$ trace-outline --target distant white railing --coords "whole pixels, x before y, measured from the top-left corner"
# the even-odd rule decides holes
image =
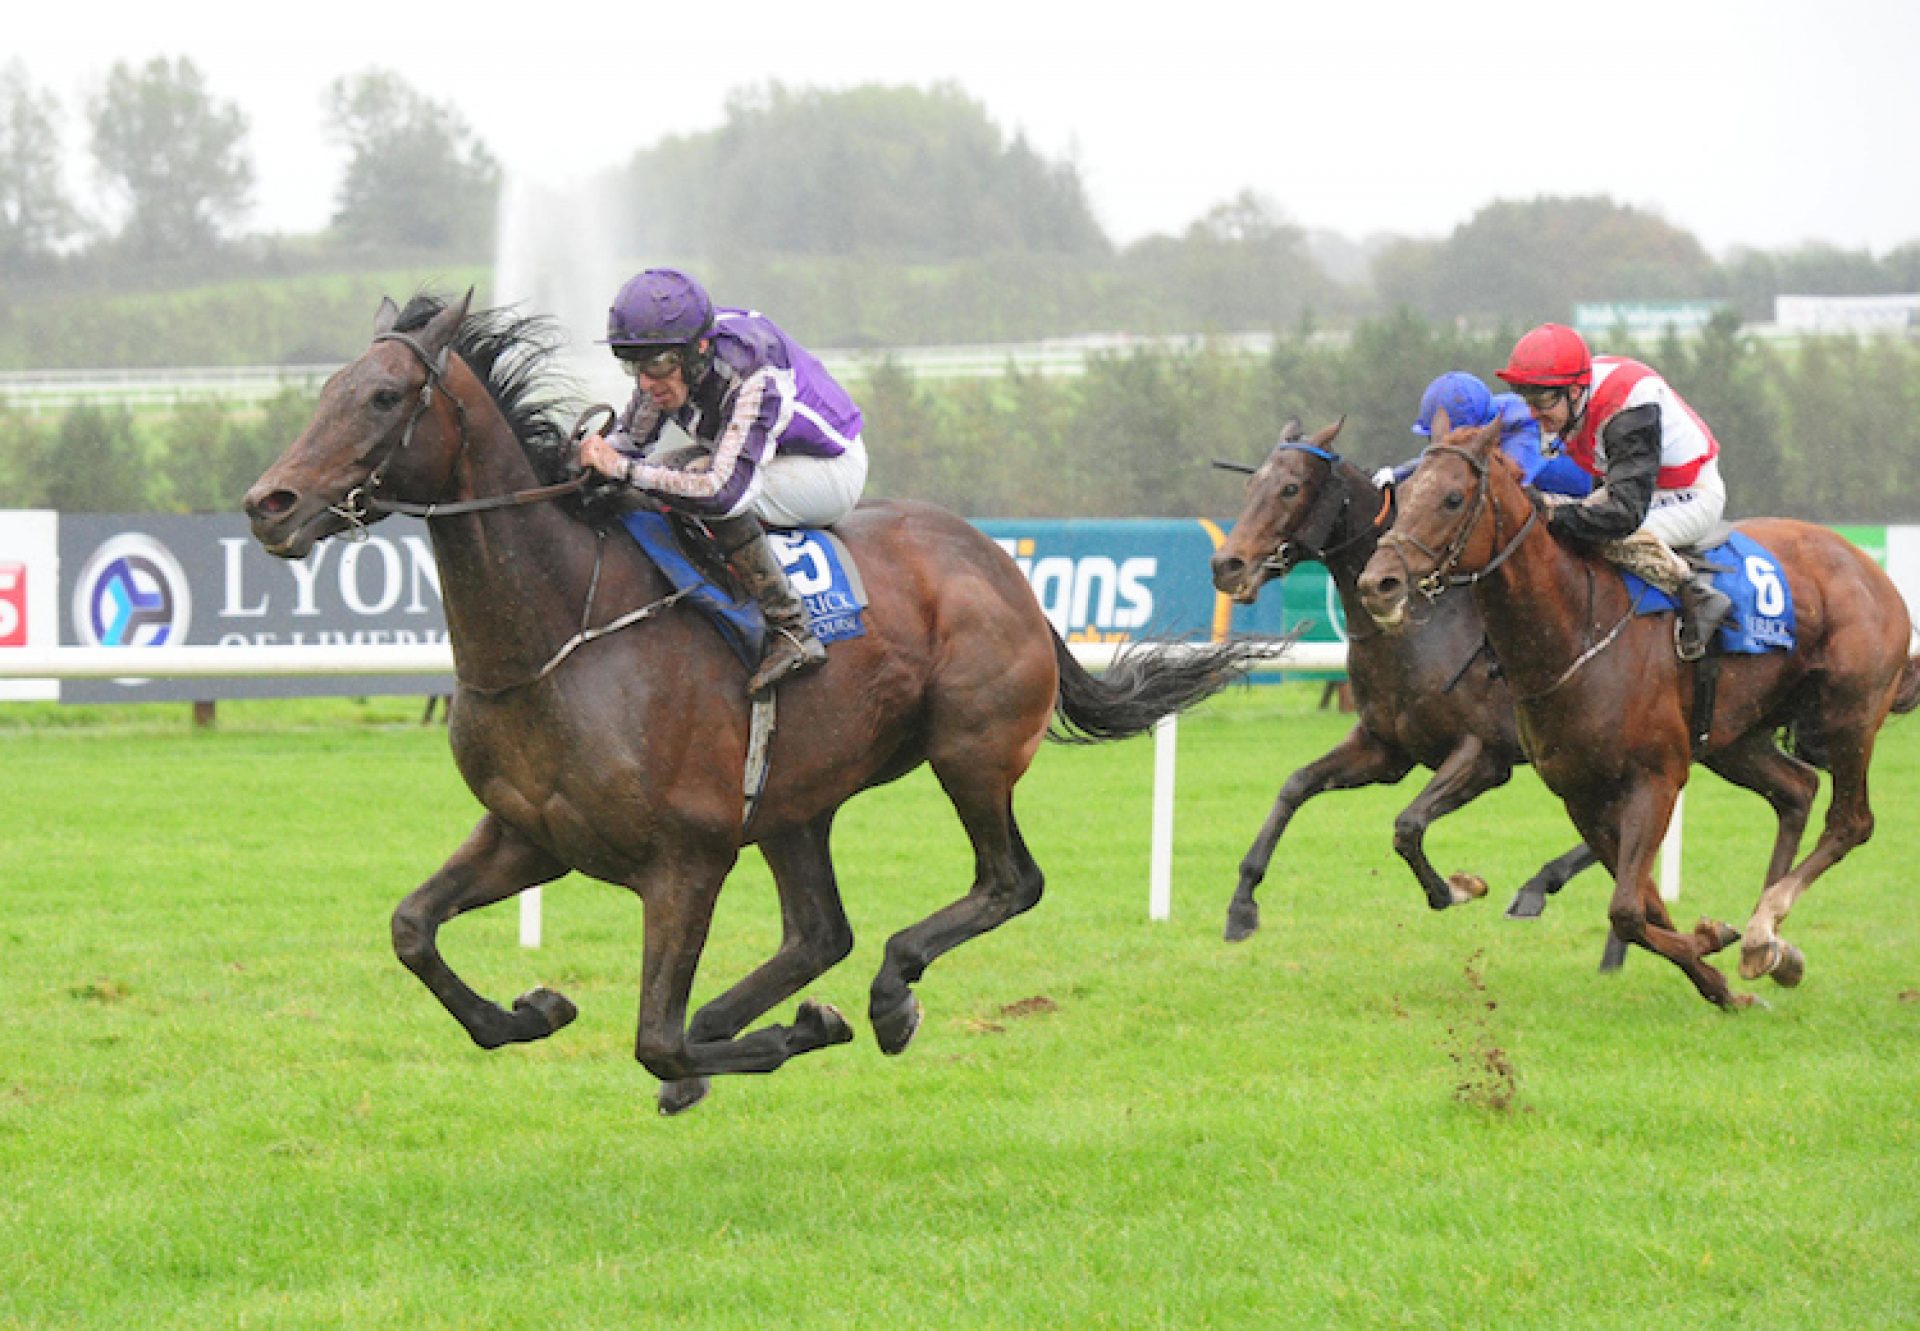
[[[1206,347],[1227,355],[1262,356],[1270,353],[1275,338],[1271,333],[1254,332],[1238,334],[1149,336],[1102,334],[1028,342],[869,349],[828,349],[817,354],[834,375],[855,382],[888,361],[923,379],[995,377],[1011,368],[1045,376],[1080,375],[1094,357],[1142,352],[1192,352]],[[0,371],[0,399],[31,412],[52,411],[87,402],[155,406],[201,399],[255,402],[271,399],[287,388],[314,389],[339,367],[336,363],[266,366]]]

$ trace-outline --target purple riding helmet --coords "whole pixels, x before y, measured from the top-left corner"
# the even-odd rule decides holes
[[[640,351],[689,346],[710,333],[716,316],[712,301],[698,282],[676,269],[648,269],[628,281],[621,289],[609,311],[608,334],[602,344],[612,346],[616,355],[631,359]]]

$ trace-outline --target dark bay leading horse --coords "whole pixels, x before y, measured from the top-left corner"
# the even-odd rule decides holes
[[[572,453],[540,397],[551,326],[417,298],[403,313],[384,303],[370,348],[326,383],[311,423],[246,496],[255,536],[274,555],[299,559],[319,540],[412,505],[427,505],[459,684],[449,721],[454,760],[486,811],[463,847],[395,910],[391,932],[399,956],[484,1049],[548,1037],[576,1015],[565,996],[537,988],[506,1009],[477,995],[443,961],[435,940],[443,922],[574,870],[632,889],[645,902],[644,953],[636,1057],[662,1081],[661,1109],[672,1112],[700,1098],[707,1074],[772,1071],[794,1055],[852,1039],[850,1026],[832,1007],[806,1001],[792,1024],[745,1028],[847,956],[853,941],[828,848],[835,812],[850,796],[930,763],[975,850],[975,880],[966,895],[890,939],[870,994],[870,1021],[885,1052],[904,1050],[920,1021],[912,986],[937,957],[1037,904],[1044,880],[1014,821],[1011,794],[1058,712],[1065,737],[1098,741],[1141,732],[1160,716],[1209,696],[1242,673],[1250,648],[1148,649],[1094,680],[1074,662],[1012,560],[981,532],[941,509],[910,503],[863,504],[838,530],[859,560],[869,598],[867,636],[837,644],[823,669],[782,686],[767,788],[744,834],[742,784],[750,715],[742,668],[718,634],[687,607],[671,609],[669,586],[610,517],[552,497]],[[775,878],[784,934],[773,958],[687,1018],[689,995],[719,889],[745,842],[758,842]],[[614,633],[592,632],[650,607],[661,612]]]
[[[1613,567],[1553,539],[1498,444],[1498,424],[1483,431],[1458,430],[1430,448],[1400,495],[1402,514],[1361,575],[1361,599],[1383,627],[1405,624],[1411,592],[1469,579],[1492,645],[1515,696],[1522,739],[1537,769],[1616,880],[1609,913],[1615,934],[1673,961],[1708,1000],[1723,1006],[1749,1005],[1704,958],[1738,938],[1741,976],[1796,984],[1805,972],[1802,953],[1779,937],[1779,927],[1808,885],[1872,833],[1866,776],[1877,732],[1891,711],[1908,712],[1920,703],[1920,660],[1909,660],[1910,622],[1902,597],[1884,571],[1850,543],[1825,528],[1778,518],[1738,524],[1781,561],[1794,606],[1797,643],[1791,652],[1724,656],[1710,733],[1696,757],[1725,779],[1765,796],[1780,820],[1765,885],[1743,934],[1705,918],[1690,934],[1676,932],[1650,874],[1679,791],[1688,777],[1695,666],[1677,661],[1670,617],[1634,615],[1627,589]],[[1825,825],[1811,854],[1794,864],[1818,784],[1816,766],[1830,772],[1834,789]],[[1792,738],[1792,755],[1776,742],[1783,731]]]
[[[1239,602],[1253,602],[1264,583],[1305,560],[1322,562],[1335,582],[1350,630],[1347,667],[1358,715],[1357,724],[1334,749],[1289,776],[1243,862],[1227,918],[1225,937],[1237,941],[1258,930],[1259,914],[1255,895],[1288,822],[1305,802],[1323,792],[1399,781],[1418,764],[1435,774],[1394,823],[1394,848],[1411,868],[1435,911],[1484,895],[1487,884],[1477,875],[1457,872],[1442,880],[1426,857],[1422,841],[1429,824],[1506,782],[1514,765],[1524,763],[1510,695],[1489,654],[1478,610],[1465,588],[1447,592],[1404,634],[1372,631],[1358,596],[1358,577],[1394,517],[1390,498],[1360,469],[1330,453],[1340,422],[1303,441],[1298,422],[1289,422],[1271,455],[1249,479],[1243,509],[1211,563],[1214,585]],[[1538,916],[1547,896],[1596,860],[1583,843],[1542,867],[1519,891],[1507,913],[1517,919]]]

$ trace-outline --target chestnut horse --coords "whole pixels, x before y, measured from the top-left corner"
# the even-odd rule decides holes
[[[869,1020],[885,1053],[904,1050],[920,1022],[913,986],[937,957],[1037,904],[1044,880],[1014,821],[1011,792],[1059,714],[1062,738],[1100,740],[1138,733],[1242,675],[1251,646],[1140,650],[1097,680],[1076,665],[1011,558],[977,529],[939,508],[911,503],[866,503],[836,529],[857,557],[868,598],[867,635],[836,644],[823,668],[781,686],[768,782],[743,831],[743,772],[751,731],[743,668],[717,632],[683,605],[614,518],[570,498],[571,445],[549,414],[551,325],[419,297],[402,312],[383,302],[371,348],[325,383],[311,423],[245,497],[254,535],[271,554],[297,560],[320,540],[399,510],[428,517],[459,685],[449,712],[453,758],[486,811],[464,845],[394,911],[391,933],[398,956],[484,1049],[549,1037],[576,1015],[568,998],[540,987],[505,1009],[475,993],[444,962],[435,939],[444,921],[575,871],[630,889],[644,901],[644,958],[635,1056],[661,1080],[661,1110],[682,1110],[705,1094],[708,1074],[772,1071],[793,1056],[852,1039],[850,1025],[829,1005],[806,1001],[791,1025],[747,1026],[845,958],[854,943],[828,848],[835,811],[853,795],[930,763],[974,847],[975,877],[967,894],[890,939],[870,993]],[[773,874],[784,930],[769,961],[687,1018],[690,993],[718,894],[743,845],[757,841]]]
[[[1704,918],[1690,934],[1676,931],[1650,874],[1690,763],[1695,665],[1677,660],[1669,615],[1640,616],[1614,567],[1555,539],[1498,444],[1498,423],[1483,430],[1458,430],[1427,449],[1420,467],[1400,491],[1401,514],[1360,577],[1360,596],[1376,622],[1389,629],[1405,624],[1411,593],[1470,582],[1491,643],[1515,696],[1522,742],[1537,769],[1616,880],[1608,913],[1616,936],[1676,963],[1708,1001],[1733,1008],[1754,1002],[1752,994],[1734,993],[1706,956],[1739,939],[1741,976],[1797,984],[1804,974],[1805,958],[1778,930],[1810,883],[1872,833],[1866,778],[1875,738],[1890,711],[1907,712],[1920,703],[1920,660],[1909,659],[1909,612],[1890,578],[1865,554],[1829,529],[1787,519],[1755,519],[1738,526],[1780,560],[1796,620],[1793,650],[1723,656],[1710,731],[1694,756],[1725,779],[1762,794],[1778,813],[1778,828],[1763,890],[1743,933]],[[1832,774],[1831,807],[1812,853],[1794,863],[1818,785],[1817,766]],[[1792,738],[1791,755],[1776,742],[1782,731]]]
[[[1331,452],[1341,421],[1303,441],[1298,421],[1289,421],[1268,459],[1248,479],[1244,507],[1210,564],[1215,588],[1242,603],[1253,602],[1263,584],[1305,560],[1324,563],[1340,596],[1349,630],[1347,670],[1358,714],[1357,724],[1333,750],[1289,775],[1245,858],[1228,911],[1225,935],[1232,942],[1256,932],[1260,916],[1254,893],[1290,820],[1306,801],[1326,791],[1398,782],[1418,764],[1434,775],[1394,821],[1394,848],[1411,868],[1435,911],[1476,898],[1488,890],[1480,876],[1457,872],[1442,880],[1423,851],[1427,826],[1509,780],[1513,766],[1523,763],[1510,694],[1490,655],[1478,611],[1465,588],[1442,594],[1416,627],[1395,635],[1372,629],[1358,598],[1357,579],[1395,515],[1391,495],[1375,487],[1365,472]],[[1506,913],[1513,918],[1537,917],[1547,897],[1596,860],[1582,843],[1541,868],[1519,891]]]

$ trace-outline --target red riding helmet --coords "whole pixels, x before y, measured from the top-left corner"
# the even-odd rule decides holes
[[[1498,377],[1512,386],[1563,387],[1573,385],[1588,386],[1592,380],[1592,363],[1589,349],[1579,334],[1571,328],[1550,323],[1534,328],[1517,342],[1504,369],[1497,371]]]

